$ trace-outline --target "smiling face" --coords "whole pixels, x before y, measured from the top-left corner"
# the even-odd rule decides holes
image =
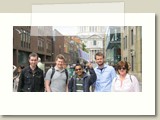
[[[124,61],[119,61],[117,65],[117,70],[120,75],[122,75],[122,76],[127,74],[128,72],[128,63]]]
[[[118,67],[118,73],[123,76],[126,75],[127,71],[126,67],[124,66],[120,67]]]
[[[79,65],[75,67],[75,73],[79,76],[81,76],[83,73],[83,68]]]
[[[63,69],[64,65],[64,60],[59,58],[56,60],[56,67],[60,69]]]
[[[60,54],[56,56],[56,61],[55,59],[56,67],[59,69],[64,69],[64,64],[66,64],[65,61],[66,63],[65,58],[62,54]]]
[[[30,66],[34,68],[35,68],[38,62],[38,57],[36,56],[31,56],[29,59]]]

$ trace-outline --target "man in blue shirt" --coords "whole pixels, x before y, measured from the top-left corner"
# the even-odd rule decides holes
[[[95,59],[98,66],[94,68],[96,69],[93,70],[95,70],[97,77],[97,79],[95,83],[95,88],[94,92],[110,92],[111,90],[111,86],[113,78],[116,77],[116,73],[114,68],[113,67],[108,65],[104,63],[104,57],[103,53],[99,52],[97,54],[96,52]]]

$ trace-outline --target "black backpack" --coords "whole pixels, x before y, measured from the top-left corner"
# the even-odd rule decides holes
[[[51,80],[55,72],[55,68],[53,66],[52,68],[52,73],[50,77],[50,81]],[[65,69],[66,79],[66,85],[68,81],[68,73],[67,69]]]

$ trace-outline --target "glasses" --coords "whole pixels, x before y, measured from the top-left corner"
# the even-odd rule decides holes
[[[120,69],[126,70],[126,68],[124,67],[120,67],[117,69],[122,70]]]
[[[79,71],[83,69],[80,68],[79,69],[75,69],[75,71]]]

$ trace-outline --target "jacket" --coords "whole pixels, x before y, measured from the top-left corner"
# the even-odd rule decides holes
[[[34,74],[29,66],[25,68],[22,70],[22,72],[20,76],[18,88],[18,92],[44,92],[44,81],[43,72],[40,68],[36,67],[35,70]]]
[[[90,92],[90,90],[89,89],[92,84],[96,81],[97,77],[95,72],[93,68],[91,69],[89,69],[90,76],[89,74],[88,76],[88,74],[84,72],[83,76],[82,80],[83,78],[83,92]],[[76,75],[72,77],[69,82],[68,87],[69,92],[76,92],[77,88],[76,87],[76,77],[77,79]]]

